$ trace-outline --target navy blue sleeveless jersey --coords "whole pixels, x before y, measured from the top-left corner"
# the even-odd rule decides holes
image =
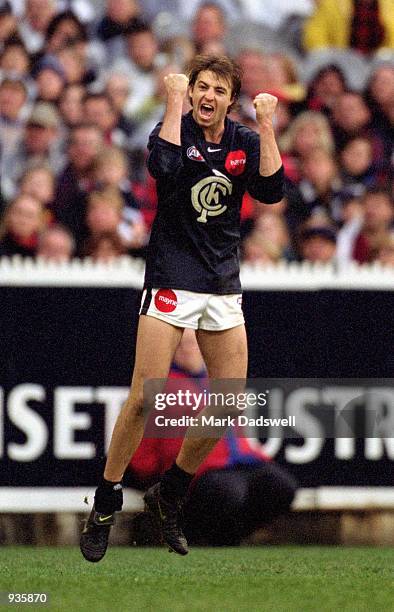
[[[158,199],[158,208],[149,243],[144,284],[146,288],[169,288],[216,294],[232,294],[241,292],[239,276],[240,214],[243,195],[247,190],[252,197],[267,204],[279,202],[283,196],[283,167],[270,177],[259,176],[260,139],[258,134],[226,117],[224,133],[220,144],[206,142],[202,129],[194,120],[191,112],[182,117],[181,128],[181,147],[159,137],[161,122],[151,133],[148,145],[149,153],[147,162],[149,171],[156,180]]]

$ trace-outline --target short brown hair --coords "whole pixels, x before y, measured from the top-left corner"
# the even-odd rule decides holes
[[[241,87],[241,81],[242,75],[241,68],[231,59],[226,56],[200,55],[196,55],[191,62],[188,70],[189,86],[194,87],[200,72],[208,70],[215,74],[216,76],[226,79],[231,85],[231,94],[234,99],[234,103],[229,106],[228,112],[230,112],[240,93]]]

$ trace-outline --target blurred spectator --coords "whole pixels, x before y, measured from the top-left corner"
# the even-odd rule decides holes
[[[366,91],[366,97],[372,116],[372,126],[383,140],[385,149],[385,158],[389,161],[393,153],[394,139],[393,103],[394,99],[394,66],[391,64],[382,64],[375,69],[370,78]]]
[[[279,141],[280,149],[283,156],[283,161],[287,176],[292,180],[297,182],[301,179],[300,169],[300,165],[303,161],[314,149],[318,148],[323,150],[330,154],[334,152],[334,142],[329,122],[327,118],[321,113],[313,111],[304,111],[296,116],[291,122],[289,128],[281,137]]]
[[[237,61],[241,68],[243,74],[241,95],[246,96],[251,102],[257,94],[269,88],[269,74],[265,59],[265,55],[261,50],[254,48],[244,48],[237,57]]]
[[[55,194],[55,175],[49,166],[45,165],[36,165],[27,169],[20,180],[20,193],[32,196],[41,202],[45,210],[46,216],[48,221],[52,220],[50,210],[53,205]]]
[[[45,53],[54,55],[64,48],[71,44],[80,43],[84,43],[88,40],[87,29],[71,10],[56,14],[46,28],[45,45]]]
[[[37,64],[34,72],[37,88],[37,98],[44,101],[57,103],[67,82],[67,78],[66,73],[61,63],[57,57],[48,55],[43,57]]]
[[[340,197],[343,191],[342,184],[334,158],[328,151],[319,148],[311,150],[305,157],[301,166],[301,179],[298,185],[289,185],[288,202],[286,217],[291,232],[295,231],[300,224],[311,216],[322,213],[327,215],[335,222],[339,221],[341,214],[341,202]]]
[[[372,261],[382,245],[387,239],[391,231],[394,218],[394,209],[393,202],[390,196],[387,192],[380,190],[368,190],[362,200],[364,211],[364,219],[363,224],[359,233],[355,239],[353,251],[353,258],[360,263],[364,263]]]
[[[302,230],[299,237],[299,252],[302,261],[307,261],[313,263],[329,263],[334,261],[336,249],[336,234],[334,229],[328,226],[314,227],[308,227]]]
[[[152,29],[146,24],[140,21],[131,26],[125,33],[127,55],[115,60],[111,68],[111,71],[124,73],[129,75],[131,86],[131,92],[128,98],[125,110],[126,114],[132,116],[143,103],[153,94],[155,82],[155,69],[159,60],[158,49],[158,42]]]
[[[356,136],[348,141],[340,153],[340,164],[342,181],[345,187],[351,188],[352,192],[361,195],[367,187],[375,186],[378,182],[378,170],[376,166],[373,162],[373,147],[371,142],[367,137]],[[383,175],[383,168],[380,174]]]
[[[384,156],[385,150],[384,137],[377,130],[372,127],[371,120],[371,113],[361,94],[348,91],[340,95],[333,106],[332,113],[332,124],[334,137],[336,144],[337,150],[341,150],[350,138],[361,136],[369,138],[372,144],[373,152],[373,161],[378,164]]]
[[[353,257],[354,242],[363,224],[364,210],[360,197],[355,197],[349,194],[348,197],[343,199],[342,204],[341,226],[337,234],[336,260],[338,264],[345,265],[352,261]]]
[[[23,137],[9,164],[8,173],[9,180],[12,181],[12,188],[14,193],[15,191],[17,182],[25,170],[34,164],[45,164],[49,166],[54,173],[58,173],[64,166],[64,158],[62,150],[63,141],[60,137],[60,118],[55,106],[46,102],[38,102],[33,108],[31,113],[27,121]]]
[[[334,64],[328,64],[318,71],[309,84],[307,98],[307,105],[309,109],[322,112],[329,115],[339,96],[346,91],[347,87],[345,76],[341,68]]]
[[[267,241],[257,232],[253,231],[244,241],[242,250],[243,252],[243,259],[244,263],[253,264],[260,264],[275,263],[279,261],[281,257],[281,250],[271,241]]]
[[[0,70],[2,74],[8,74],[13,76],[17,76],[27,79],[30,69],[30,58],[22,41],[15,37],[16,38],[11,38],[6,41],[2,49],[0,56]]]
[[[104,42],[106,46],[109,63],[110,64],[118,57],[125,54],[124,42],[123,35],[127,32],[130,27],[134,26],[141,12],[138,0],[107,0],[106,5],[106,11],[97,28],[97,35],[100,40]]]
[[[367,98],[373,114],[373,121],[375,126],[382,129],[387,128],[387,111],[394,98],[394,66],[391,64],[381,64],[373,72],[367,86]]]
[[[38,53],[43,47],[45,39],[45,35],[50,22],[57,12],[57,4],[55,0],[25,0],[25,13],[23,18],[18,27],[19,32],[22,38],[24,43],[30,54]]]
[[[264,252],[269,261],[276,261],[283,258],[290,258],[291,256],[289,235],[286,223],[284,217],[278,211],[262,210],[255,219],[252,233],[248,236],[247,241],[249,240],[249,245],[245,245],[244,253],[245,259],[250,261],[258,255],[258,250],[257,245],[260,244],[260,253],[259,260],[263,257],[262,253]]]
[[[68,79],[68,82],[78,82],[70,79],[69,71],[65,65],[64,52],[66,50],[73,52],[73,56],[79,59],[83,76],[84,82],[90,82],[94,80],[96,73],[106,61],[105,47],[97,40],[89,39],[87,27],[81,21],[71,10],[67,10],[56,15],[51,21],[46,32],[46,39],[44,49],[45,54],[53,55],[57,55],[65,68]]]
[[[376,260],[380,263],[385,266],[394,267],[394,235],[392,232],[386,239],[382,241],[377,253]]]
[[[288,512],[297,486],[293,478],[266,455],[262,446],[245,437],[237,437],[237,432],[230,430],[217,444],[201,465],[194,479],[186,502],[184,531],[189,542],[199,545],[224,546],[235,546],[260,527],[269,525],[275,517]],[[170,439],[160,439],[144,438],[130,464],[129,476],[132,486],[143,489],[155,482],[174,460],[182,443],[182,437]],[[192,389],[199,392],[206,387],[206,369],[192,329],[186,329],[174,358],[169,377],[168,388],[172,390],[171,383],[176,384],[175,389]],[[143,513],[134,524],[134,536],[137,542],[155,544],[149,524],[149,515]],[[143,533],[145,519],[147,532]]]
[[[298,16],[303,18],[311,14],[316,3],[312,0],[278,0],[264,0],[264,2],[256,3],[255,0],[241,0],[241,4],[243,9],[243,17],[254,22],[262,23],[276,30],[287,23],[290,17]]]
[[[105,143],[112,144],[128,148],[134,127],[132,123],[121,114],[112,103],[110,98],[104,93],[88,94],[84,96],[82,112],[85,118],[88,122],[99,127],[102,132]]]
[[[383,48],[393,49],[394,45],[394,14],[392,0],[319,0],[313,15],[306,20],[304,32],[304,44],[307,51],[333,47],[337,48],[352,48],[363,54],[369,54]]]
[[[90,237],[95,237],[105,233],[118,233],[121,241],[125,249],[137,249],[144,245],[146,238],[145,228],[141,217],[125,220],[123,213],[123,201],[119,190],[112,188],[108,188],[102,191],[95,191],[88,195],[88,200],[86,218],[86,224],[88,231]]]
[[[94,178],[93,174],[94,162],[103,145],[103,139],[101,131],[97,126],[89,124],[80,124],[71,129],[68,145],[68,156],[69,162],[58,180],[54,208],[55,218],[69,229],[79,244],[84,238],[86,233],[85,220],[86,194],[94,187]]]
[[[122,149],[112,146],[106,146],[97,156],[94,162],[93,169],[93,177],[96,189],[105,189],[109,187],[118,190],[122,198],[125,207],[134,211],[138,214],[140,221],[139,204],[135,197],[129,177],[128,162],[126,154]]]
[[[164,82],[164,77],[171,73],[179,73],[181,68],[173,64],[166,64],[165,66],[155,70],[155,86],[153,94],[149,97],[144,102],[133,116],[133,118],[137,126],[136,130],[132,137],[132,147],[145,150],[151,132],[164,115],[167,92]],[[188,111],[190,108],[187,98],[184,102],[185,107],[184,112]]]
[[[69,128],[74,127],[82,122],[83,118],[83,111],[82,100],[85,94],[85,89],[83,85],[79,84],[70,84],[64,88],[59,101],[59,109],[64,124]]]
[[[104,91],[111,101],[113,106],[119,114],[123,114],[125,110],[127,101],[131,92],[130,80],[126,74],[119,72],[111,72],[107,74]]]
[[[59,263],[70,261],[72,257],[75,247],[74,240],[70,232],[60,225],[55,225],[46,229],[39,235],[38,244],[36,255],[44,259],[44,260]]]
[[[43,208],[41,203],[36,199],[28,195],[20,195],[11,202],[5,211],[0,229],[0,255],[10,256],[18,254],[24,256],[34,256],[37,249],[39,232],[43,229],[44,225]]]
[[[192,37],[197,53],[202,52],[203,47],[209,43],[220,43],[225,44],[227,30],[227,26],[225,14],[222,8],[214,2],[204,2],[198,7],[192,23]]]
[[[0,163],[1,193],[6,198],[14,196],[14,187],[11,176],[14,169],[14,160],[19,144],[23,138],[24,132],[24,125],[23,112],[27,99],[27,90],[23,81],[19,79],[4,78],[0,84]]]
[[[0,45],[4,44],[8,40],[17,33],[17,21],[16,16],[13,14],[11,4],[7,1],[2,3],[0,7]]]
[[[92,258],[94,261],[104,263],[110,263],[115,259],[126,253],[126,249],[119,235],[116,231],[110,232],[111,231],[106,231],[88,238],[85,248],[84,255]]]

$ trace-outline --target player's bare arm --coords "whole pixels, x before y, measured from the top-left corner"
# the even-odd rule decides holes
[[[259,93],[254,100],[254,106],[256,110],[256,120],[259,126],[260,140],[260,155],[259,174],[262,176],[270,176],[279,170],[282,164],[281,158],[275,137],[273,126],[273,118],[278,100],[276,97],[267,93]]]
[[[188,77],[184,74],[171,74],[164,77],[164,81],[167,92],[167,101],[165,114],[159,136],[163,139],[176,145],[181,145],[181,123],[183,103],[188,87]]]

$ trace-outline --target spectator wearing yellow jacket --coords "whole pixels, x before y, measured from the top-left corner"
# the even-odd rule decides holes
[[[304,27],[303,42],[306,51],[328,48],[349,48],[354,49],[364,54],[369,54],[384,48],[394,49],[394,0],[320,0],[317,4],[314,14],[306,20]]]

